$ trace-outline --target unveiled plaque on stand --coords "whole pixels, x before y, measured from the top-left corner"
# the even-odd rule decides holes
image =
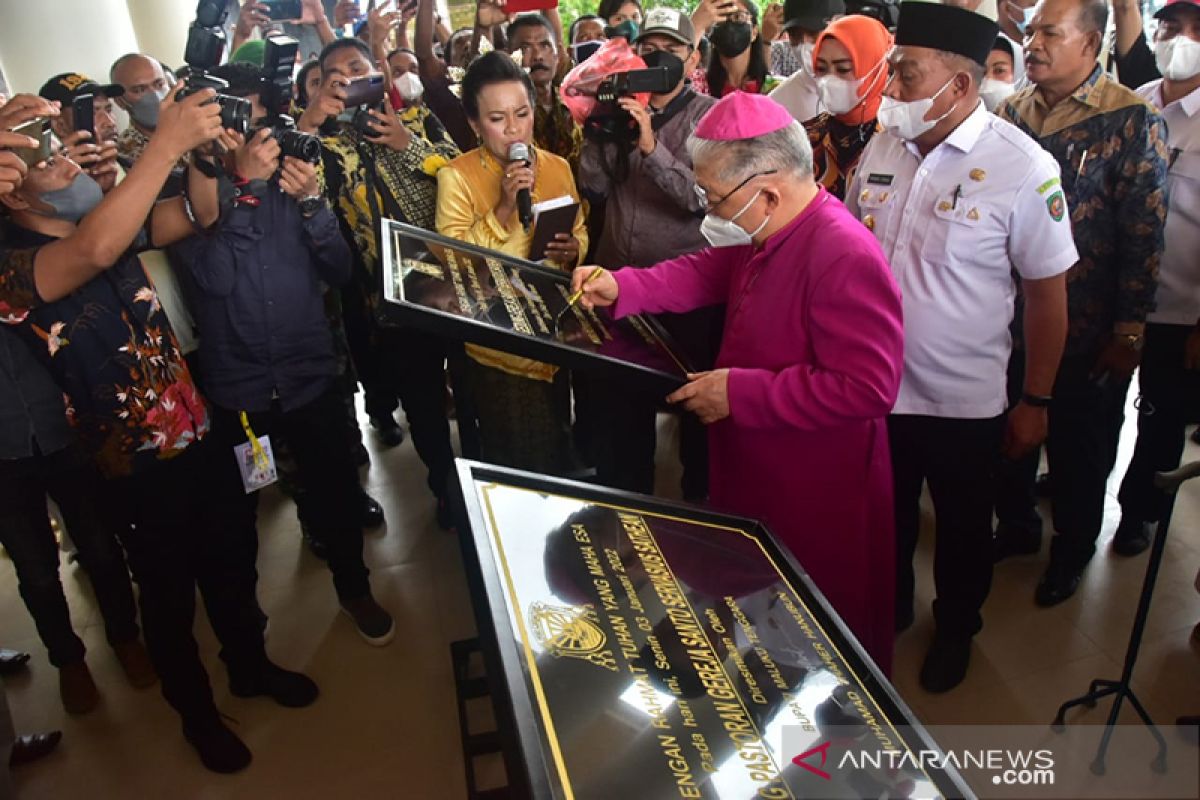
[[[941,753],[796,563],[758,522],[577,483],[459,460],[458,475],[465,514],[459,524],[498,718],[512,728],[509,779],[532,797],[590,800],[679,798],[928,798],[973,796],[956,772],[928,755]],[[889,751],[894,768],[857,758],[847,767],[845,754],[855,748]]]
[[[574,369],[606,371],[668,391],[681,385],[692,368],[690,360],[655,319],[639,315],[615,321],[605,309],[588,310],[577,304],[568,308],[571,276],[567,271],[511,257],[386,219],[382,229],[385,306],[383,316],[395,322],[424,328],[439,334]]]

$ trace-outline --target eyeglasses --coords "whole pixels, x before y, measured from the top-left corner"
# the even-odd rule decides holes
[[[723,21],[735,23],[753,23],[753,16],[747,11],[735,11],[724,17]]]
[[[774,174],[778,171],[773,169],[752,174],[739,183],[736,187],[718,199],[710,202],[707,191],[697,183],[693,188],[698,198],[704,205],[708,213],[714,211],[722,204],[750,182],[756,178]]]

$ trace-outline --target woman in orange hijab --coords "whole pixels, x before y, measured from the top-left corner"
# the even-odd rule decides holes
[[[892,46],[892,36],[882,24],[871,17],[853,15],[840,18],[830,23],[817,39],[814,52],[814,65],[819,87],[821,113],[804,124],[810,138],[814,155],[814,174],[818,182],[840,199],[844,199],[848,173],[857,165],[860,155],[878,128],[876,116],[888,78],[887,54]]]

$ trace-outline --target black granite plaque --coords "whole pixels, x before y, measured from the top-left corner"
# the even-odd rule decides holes
[[[654,318],[638,315],[615,321],[605,309],[586,310],[579,303],[567,309],[570,292],[570,273],[443,237],[405,224],[384,219],[382,232],[384,273],[385,319],[424,328],[439,334],[574,369],[607,371],[669,391],[684,382],[693,362]]]
[[[855,746],[915,754],[940,752],[803,572],[759,523],[636,495],[459,460],[464,516],[460,524],[479,625],[489,665],[500,718],[511,722],[518,743],[509,776],[531,796],[591,800],[658,798],[972,797],[956,772],[928,767],[929,758],[903,762],[898,769],[847,767],[844,754]]]

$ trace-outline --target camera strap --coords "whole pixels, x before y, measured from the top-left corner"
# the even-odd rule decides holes
[[[669,102],[661,111],[653,111],[651,116],[652,128],[656,132],[666,125],[672,119],[685,109],[696,96],[695,92],[688,86],[683,91]]]

